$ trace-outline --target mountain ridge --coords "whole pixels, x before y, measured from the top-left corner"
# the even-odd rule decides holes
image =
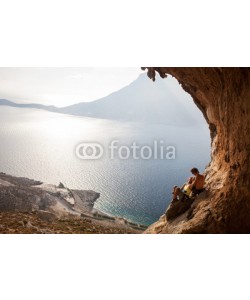
[[[42,109],[47,111],[79,116],[113,120],[122,121],[137,121],[156,124],[179,125],[185,126],[198,125],[203,121],[200,111],[193,104],[185,99],[190,96],[184,92],[181,94],[175,93],[181,87],[177,87],[177,83],[171,78],[164,80],[159,80],[153,83],[148,81],[146,74],[141,74],[135,81],[119,90],[112,93],[106,96],[91,102],[82,102],[63,107],[57,107],[52,105],[48,106],[34,103],[26,104],[19,104],[6,99],[0,99],[0,105],[5,105],[13,107]]]

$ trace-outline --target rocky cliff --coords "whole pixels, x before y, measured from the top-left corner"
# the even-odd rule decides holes
[[[202,112],[209,126],[211,137],[211,161],[206,170],[207,194],[200,199],[197,199],[187,211],[181,215],[168,221],[163,215],[158,222],[149,227],[146,233],[250,233],[250,164],[249,160],[250,138],[250,68],[189,68],[147,67],[149,77],[154,80],[157,71],[163,79],[169,74],[175,77],[179,82],[184,90],[191,95],[195,103]]]
[[[4,173],[0,173],[0,212],[8,211],[19,212],[46,211],[55,215],[55,217],[61,217],[71,215],[79,216],[83,213],[91,213],[95,202],[100,196],[100,194],[89,190],[71,190],[65,187],[61,183],[58,187],[51,184],[46,184],[41,182],[26,178],[10,176]]]
[[[129,222],[124,219],[109,216],[97,211],[93,208],[96,200],[100,197],[99,193],[89,190],[76,190],[67,188],[61,183],[57,186],[26,178],[12,176],[0,172],[0,233],[109,233],[140,233],[145,230],[145,226]]]

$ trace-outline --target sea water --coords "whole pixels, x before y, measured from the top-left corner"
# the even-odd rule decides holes
[[[95,208],[107,214],[125,218],[133,222],[148,225],[154,222],[163,214],[171,199],[171,192],[173,185],[181,185],[190,175],[190,169],[195,166],[202,172],[210,160],[210,140],[208,127],[205,123],[195,127],[184,127],[139,123],[121,122],[99,119],[71,116],[32,109],[1,107],[0,114],[0,171],[16,176],[22,176],[54,184],[61,182],[67,187],[77,189],[89,189],[101,193],[100,197],[95,204]],[[132,142],[141,147],[152,147],[156,142],[163,147],[163,152],[167,146],[173,146],[175,150],[175,159],[166,159],[154,156],[150,158],[140,157],[135,159],[132,155],[125,159],[119,157],[119,147],[126,145],[131,147]],[[102,158],[88,160],[80,159],[76,154],[76,146],[85,142],[98,143],[103,147],[104,151]],[[109,147],[113,139],[117,141],[116,155],[111,160]],[[139,151],[137,157],[141,155]]]

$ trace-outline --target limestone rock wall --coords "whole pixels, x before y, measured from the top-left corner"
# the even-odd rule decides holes
[[[169,74],[175,77],[183,87],[183,89],[191,95],[195,103],[202,112],[209,125],[211,137],[211,161],[209,166],[206,170],[208,186],[208,196],[204,199],[193,205],[192,210],[191,218],[188,219],[184,216],[170,223],[162,218],[150,227],[147,232],[178,233],[250,233],[250,160],[249,162],[250,138],[250,68],[189,68],[147,67],[149,77],[154,80],[157,71],[163,79]]]

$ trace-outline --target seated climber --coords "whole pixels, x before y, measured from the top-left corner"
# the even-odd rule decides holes
[[[191,177],[187,180],[186,184],[185,182],[181,188],[182,191],[183,189],[184,194],[185,194],[189,197],[192,192],[191,185],[194,181],[195,179],[195,177]]]
[[[173,197],[172,202],[175,202],[179,200],[181,201],[185,201],[184,200],[189,198],[189,196],[182,191],[179,187],[175,186],[173,188],[173,193],[172,191]]]
[[[204,188],[205,182],[205,176],[199,173],[198,169],[196,168],[192,168],[191,171],[191,173],[195,176],[193,181],[189,186],[192,191],[191,196],[192,197],[193,197],[199,194],[205,190]]]
[[[197,168],[193,168],[192,167],[191,172],[194,176],[189,178],[186,183],[185,182],[181,188],[174,186],[172,193],[173,195],[173,200],[174,202],[178,200],[178,199],[183,201],[184,200],[189,198],[194,197],[203,191],[204,191],[204,187],[205,179],[204,175],[199,174],[199,172]]]

